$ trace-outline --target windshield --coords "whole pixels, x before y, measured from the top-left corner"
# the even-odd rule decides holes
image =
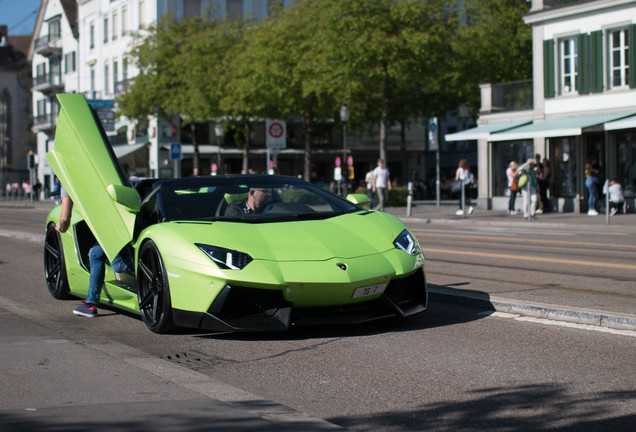
[[[166,220],[202,220],[215,221],[264,222],[316,219],[323,219],[364,209],[328,191],[314,185],[292,177],[271,176],[255,176],[213,177],[196,177],[158,182]]]

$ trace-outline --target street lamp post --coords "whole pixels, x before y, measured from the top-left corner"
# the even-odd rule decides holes
[[[343,124],[343,155],[342,164],[345,168],[344,177],[344,195],[347,195],[348,164],[347,155],[347,132],[346,127],[350,117],[350,110],[347,105],[344,101],[340,109],[340,118]]]
[[[218,174],[221,174],[221,142],[223,135],[223,128],[222,124],[218,123],[217,123],[214,128],[215,134],[217,138],[217,166]]]

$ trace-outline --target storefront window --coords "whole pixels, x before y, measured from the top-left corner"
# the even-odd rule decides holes
[[[574,138],[569,138],[555,138],[550,140],[551,146],[554,174],[553,179],[554,196],[561,197],[572,197],[576,195],[576,191],[575,187],[577,179],[577,162],[576,147]]]
[[[526,140],[524,141],[505,141],[492,143],[493,155],[493,169],[494,191],[493,196],[505,196],[508,185],[506,171],[511,161],[516,161],[521,165],[529,158],[533,157],[533,146],[532,141]]]
[[[617,135],[618,163],[617,177],[622,186],[625,197],[636,197],[636,133],[623,133]]]

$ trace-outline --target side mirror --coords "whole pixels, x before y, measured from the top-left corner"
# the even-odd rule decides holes
[[[114,185],[110,184],[107,188],[108,193],[115,202],[123,206],[132,212],[140,212],[140,200],[139,195],[135,189],[126,186],[120,185]]]
[[[366,209],[370,209],[370,199],[368,195],[364,194],[350,194],[345,198],[349,201],[362,207]]]

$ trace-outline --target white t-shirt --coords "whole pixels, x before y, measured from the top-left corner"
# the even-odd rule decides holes
[[[378,188],[387,188],[388,186],[389,170],[385,168],[376,167],[373,172],[373,174],[375,178],[375,187]]]

